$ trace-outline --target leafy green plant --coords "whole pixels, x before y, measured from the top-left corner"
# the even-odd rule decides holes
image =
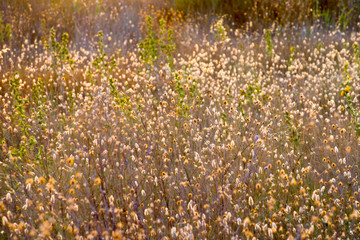
[[[19,121],[19,125],[21,130],[21,133],[26,137],[30,136],[29,135],[28,131],[29,127],[26,120],[27,120],[27,116],[25,114],[25,109],[29,102],[26,98],[25,100],[21,95],[20,88],[20,77],[19,75],[16,71],[14,75],[10,80],[10,85],[11,91],[14,101],[14,103],[15,111],[13,116],[14,120]]]
[[[125,112],[128,117],[131,117],[132,107],[131,109],[130,102],[130,98],[128,97],[124,94],[121,95],[116,88],[114,82],[113,78],[110,78],[109,80],[110,90],[112,95],[115,99],[115,103],[120,106],[121,110]],[[133,116],[132,117],[133,119]]]
[[[258,79],[255,79],[254,84],[249,84],[247,85],[247,89],[244,90],[243,88],[241,91],[241,95],[245,96],[250,102],[251,103],[253,103],[254,99],[254,97],[258,97],[262,92],[261,87],[258,83]]]
[[[46,102],[43,82],[39,78],[33,87],[33,99],[35,103],[35,106],[33,106],[32,111],[35,116],[37,120],[38,124],[41,128],[39,133],[35,134],[34,130],[28,123],[28,118],[26,111],[29,105],[29,101],[21,96],[20,85],[20,78],[18,73],[16,72],[10,80],[10,87],[12,91],[12,95],[14,100],[14,104],[15,110],[12,116],[14,121],[20,128],[20,134],[21,140],[19,144],[15,144],[12,148],[11,155],[22,162],[31,161],[35,161],[39,166],[43,167],[46,173],[48,172],[47,165],[43,160],[44,154],[45,156],[44,146],[38,142],[37,137],[41,137],[42,133],[41,131],[45,131],[46,127],[45,118],[45,110],[44,106]],[[17,164],[17,161],[15,161],[14,166],[21,167],[21,166]]]
[[[36,83],[33,85],[32,92],[33,101],[35,105],[32,109],[34,115],[35,115],[39,125],[40,125],[43,131],[46,128],[45,119],[45,114],[46,110],[44,106],[45,106],[46,102],[45,91],[45,87],[43,82],[41,78],[38,78]]]
[[[166,24],[164,18],[160,19],[159,24],[160,29],[158,35],[153,29],[153,20],[151,16],[146,16],[146,25],[147,31],[146,36],[139,44],[139,53],[140,57],[148,66],[152,67],[155,61],[159,59],[161,60],[165,58],[171,69],[173,65],[172,54],[175,48],[175,44],[173,40],[173,33],[172,29],[166,29]]]
[[[114,84],[114,80],[112,77],[112,73],[115,67],[115,61],[114,56],[110,58],[110,61],[107,60],[107,55],[105,52],[103,40],[104,35],[102,31],[99,31],[97,35],[98,39],[96,46],[97,48],[97,54],[94,58],[92,64],[95,68],[95,72],[98,76],[99,81],[100,79],[101,81],[102,77],[108,78],[109,84],[111,89],[111,93],[115,96],[116,89]],[[94,84],[93,74],[89,68],[88,75],[89,77],[90,75],[90,81]]]
[[[161,51],[165,56],[166,60],[168,63],[170,68],[174,67],[173,66],[173,62],[172,53],[175,49],[175,44],[173,40],[174,38],[173,30],[171,29],[166,29],[166,23],[164,19],[162,17],[159,21],[160,27],[159,35],[160,33],[159,40],[159,44]]]
[[[177,94],[178,98],[178,103],[179,107],[178,114],[187,116],[187,112],[189,108],[184,102],[184,99],[186,95],[184,86],[181,82],[182,76],[179,72],[176,72],[175,75],[175,90]]]
[[[24,171],[25,164],[28,160],[31,154],[34,149],[34,145],[36,142],[35,137],[31,136],[29,130],[31,129],[27,121],[28,117],[25,110],[29,104],[29,101],[21,96],[20,85],[20,76],[16,71],[11,79],[10,77],[10,85],[11,93],[14,103],[14,111],[11,116],[13,121],[19,126],[20,130],[19,135],[18,133],[19,140],[15,139],[9,148],[9,157],[12,161],[6,166],[12,171],[17,170]]]
[[[121,110],[125,112],[128,117],[130,117],[132,110],[130,106],[130,98],[124,94],[120,94],[116,87],[114,78],[112,76],[113,71],[116,65],[114,56],[110,57],[110,61],[107,60],[107,55],[105,52],[103,40],[104,36],[103,32],[99,31],[97,35],[98,39],[97,46],[97,53],[92,64],[94,66],[99,77],[99,79],[104,78],[108,79],[110,90],[111,95],[114,97],[116,104],[120,106]],[[88,74],[91,78],[93,85],[94,83],[91,70],[89,70]]]
[[[227,114],[225,113],[221,113],[221,118],[223,122],[224,127],[225,126],[227,117]]]
[[[354,58],[355,62],[359,67],[360,65],[360,52],[359,45],[358,43],[354,43],[353,45],[354,53]]]
[[[289,112],[287,110],[285,113],[285,117],[286,123],[288,127],[288,132],[290,139],[290,140],[294,145],[294,149],[295,149],[299,146],[300,140],[301,140],[300,135],[298,131],[292,122],[292,119]]]
[[[266,47],[267,56],[271,58],[273,55],[273,47],[274,49],[272,41],[271,33],[270,29],[266,29],[265,31],[265,35]]]
[[[110,75],[113,71],[115,67],[115,62],[114,57],[111,57],[109,62],[106,59],[107,55],[105,52],[103,40],[104,35],[102,31],[99,31],[97,35],[98,39],[97,46],[97,54],[94,59],[93,63],[92,63],[100,77]]]
[[[188,118],[188,113],[192,101],[195,100],[195,102],[199,103],[202,101],[198,94],[197,84],[198,84],[196,79],[195,78],[191,78],[189,74],[184,74],[180,71],[177,71],[174,76],[175,78],[174,85],[174,89],[177,94],[178,106],[179,107],[177,111],[178,114],[187,118]],[[184,85],[180,80],[184,78],[182,77],[187,77],[187,81]]]
[[[349,112],[351,116],[352,120],[353,121],[351,121],[355,128],[356,135],[360,137],[360,124],[358,121],[359,117],[359,113],[354,104],[352,92],[351,82],[351,77],[348,70],[349,66],[348,62],[346,62],[344,67],[344,71],[343,73],[345,78],[343,83],[341,83],[341,91],[340,95],[346,99],[346,108]]]
[[[290,47],[290,54],[289,59],[287,63],[287,66],[290,67],[293,63],[295,56],[295,49],[294,47]]]
[[[50,31],[50,39],[45,45],[51,53],[53,57],[53,64],[52,64],[55,74],[56,72],[57,78],[59,78],[63,76],[63,72],[58,72],[58,68],[59,66],[61,70],[68,64],[73,71],[74,67],[73,69],[74,60],[71,58],[70,53],[68,48],[69,38],[69,34],[67,33],[63,33],[62,35],[61,42],[58,42],[56,38],[56,32],[54,28],[53,27]]]
[[[144,62],[148,64],[152,64],[157,58],[158,56],[157,41],[155,38],[155,32],[153,31],[153,27],[152,18],[149,16],[147,16],[146,23],[147,29],[147,33],[146,38],[139,43],[140,52],[139,50],[140,57]]]
[[[227,33],[228,27],[224,27],[223,18],[222,18],[216,22],[215,27],[215,38],[216,38],[222,41],[225,41],[227,37]]]

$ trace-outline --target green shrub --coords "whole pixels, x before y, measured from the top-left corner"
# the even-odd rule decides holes
[[[158,60],[165,63],[166,62],[168,63],[170,68],[171,68],[173,64],[172,57],[172,53],[175,48],[175,44],[173,40],[173,31],[170,29],[166,29],[166,24],[163,18],[159,20],[159,31],[157,34],[153,29],[153,20],[151,16],[146,16],[146,27],[147,29],[146,36],[139,44],[139,51],[140,57],[146,65],[153,66],[154,62]]]

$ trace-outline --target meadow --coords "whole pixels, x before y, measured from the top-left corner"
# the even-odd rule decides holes
[[[226,16],[199,14],[195,18],[172,8],[143,7],[142,3],[132,4],[122,1],[108,8],[85,1],[68,1],[74,5],[55,3],[54,8],[29,7],[38,14],[21,15],[17,23],[11,22],[17,15],[7,8],[0,23],[0,239],[299,239],[360,239],[359,155],[360,131],[360,34],[357,23],[350,23],[345,11],[325,22],[324,17],[314,20],[284,23],[278,20],[269,25],[258,19],[247,20],[240,27]],[[71,15],[52,15],[61,7],[70,7],[62,13],[76,12]],[[34,18],[45,18],[40,22]]]

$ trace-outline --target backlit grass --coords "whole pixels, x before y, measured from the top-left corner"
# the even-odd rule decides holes
[[[316,24],[312,26],[274,27],[262,30],[254,30],[250,22],[240,30],[228,26],[219,18],[208,28],[190,20],[180,20],[176,24],[140,15],[143,25],[127,26],[141,32],[141,39],[135,34],[123,39],[115,32],[104,33],[100,31],[87,40],[86,48],[76,44],[67,33],[52,29],[44,40],[34,41],[24,38],[20,48],[5,44],[0,53],[0,165],[0,236],[5,239],[355,239],[360,237],[359,155],[360,129],[359,109],[360,72],[359,33],[355,31],[325,30]],[[113,16],[108,15],[102,20],[110,22]]]

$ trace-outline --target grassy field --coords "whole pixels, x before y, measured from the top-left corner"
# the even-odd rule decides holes
[[[247,20],[239,27],[227,16],[199,14],[195,17],[188,16],[197,8],[209,9],[195,1],[190,12],[157,7],[145,7],[143,0],[132,4],[125,1],[116,4],[110,1],[70,1],[23,5],[25,1],[17,1],[14,9],[1,6],[3,19],[0,23],[0,185],[0,239],[360,239],[359,157],[360,153],[360,48],[360,35],[356,25],[341,12],[326,23],[323,18],[294,22],[286,24],[272,17],[273,23],[269,26],[258,19]],[[57,9],[63,9],[62,18],[54,15]],[[179,9],[185,1],[175,1]]]

